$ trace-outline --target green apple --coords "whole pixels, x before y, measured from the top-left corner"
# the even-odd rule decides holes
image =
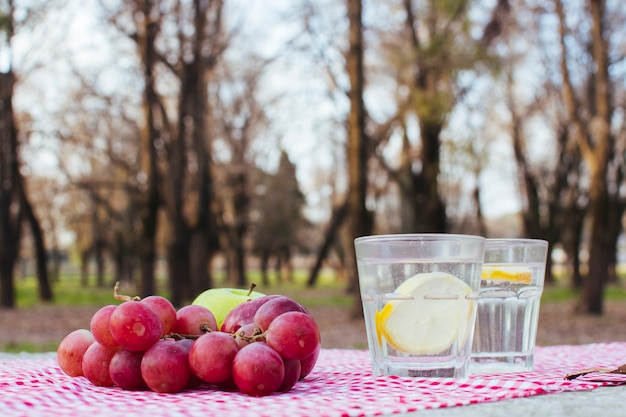
[[[226,288],[213,288],[205,291],[198,295],[191,304],[200,305],[210,310],[215,317],[218,329],[220,328],[227,314],[235,307],[249,300],[265,296],[263,293],[256,291],[250,291],[250,289]]]

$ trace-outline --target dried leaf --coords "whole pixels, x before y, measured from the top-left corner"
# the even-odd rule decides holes
[[[620,374],[626,374],[626,363],[616,368],[610,369],[612,368],[590,368],[586,369],[576,372],[568,374],[564,378],[568,380],[572,380],[585,375],[592,373],[597,373]]]

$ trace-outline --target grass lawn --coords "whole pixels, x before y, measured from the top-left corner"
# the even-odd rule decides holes
[[[295,273],[293,281],[288,283],[278,283],[275,276],[270,275],[270,286],[265,288],[257,284],[256,290],[269,294],[283,294],[291,297],[306,305],[350,306],[353,298],[343,291],[344,284],[336,281],[332,273],[326,272],[321,274],[315,288],[306,288],[307,277],[305,272]],[[107,285],[101,287],[95,286],[95,277],[90,277],[87,287],[83,287],[78,276],[67,275],[60,278],[58,282],[52,283],[55,304],[71,306],[86,305],[95,305],[102,306],[115,303],[113,296],[113,280],[106,278]],[[16,306],[21,309],[30,307],[39,304],[37,281],[34,277],[16,279]],[[168,297],[167,285],[163,279],[157,279],[157,294]],[[248,281],[257,283],[261,281],[259,273],[251,272]],[[120,293],[135,295],[136,288],[121,288]],[[217,276],[216,281],[216,287],[230,286]]]
[[[33,278],[17,279],[17,306],[16,310],[0,313],[0,351],[24,351],[31,352],[52,351],[65,334],[88,323],[90,317],[101,306],[120,303],[113,298],[113,284],[110,278],[106,287],[96,287],[93,278],[87,287],[81,286],[79,277],[67,275],[53,285],[55,301],[49,304],[38,302],[37,281]],[[610,307],[605,317],[585,318],[573,315],[569,307],[579,296],[579,292],[561,284],[545,287],[542,299],[542,313],[544,317],[540,322],[549,338],[545,338],[544,343],[577,342],[589,340],[614,340],[621,330],[611,330],[613,326],[621,326],[626,317],[626,287],[617,283],[606,288],[605,297]],[[327,272],[321,276],[317,286],[313,288],[306,287],[306,272],[294,277],[294,282],[278,284],[274,278],[269,287],[258,286],[257,290],[269,294],[281,294],[294,298],[308,308],[318,318],[321,330],[327,334],[324,339],[351,348],[365,348],[364,336],[357,334],[352,337],[347,334],[363,325],[351,323],[349,318],[352,311],[354,298],[345,292],[345,282],[338,282],[333,275]],[[158,283],[159,294],[167,297],[165,282],[161,279]],[[136,289],[123,287],[120,292],[124,294],[135,295]],[[250,281],[260,282],[259,275],[251,274]],[[219,280],[215,286],[229,286]],[[608,335],[595,335],[600,330]],[[357,342],[347,342],[353,339]]]
[[[293,282],[285,283],[278,283],[275,276],[270,276],[270,286],[266,288],[257,285],[257,290],[268,294],[283,294],[291,297],[308,306],[344,306],[348,309],[352,304],[352,297],[344,291],[345,283],[337,281],[332,273],[326,272],[321,275],[317,285],[313,288],[307,288],[306,283],[307,277],[305,272],[295,273]],[[114,303],[112,280],[108,279],[110,286],[98,287],[94,285],[95,278],[91,278],[87,287],[81,286],[79,276],[64,276],[57,282],[53,283],[54,303],[62,305],[104,305]],[[30,277],[23,279],[18,279],[16,283],[17,308],[26,308],[31,307],[39,303],[36,278]],[[581,291],[573,289],[566,285],[557,284],[544,288],[542,303],[569,301],[579,297]],[[605,296],[607,300],[626,300],[626,286],[614,284],[606,287]],[[166,284],[163,279],[158,279],[157,286],[159,295],[167,296]],[[261,282],[259,274],[252,271],[249,278],[249,282]],[[218,278],[215,286],[229,286]],[[133,292],[133,289],[123,288],[121,292]]]

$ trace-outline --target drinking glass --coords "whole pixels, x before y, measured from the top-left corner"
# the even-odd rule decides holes
[[[355,239],[355,252],[369,348],[374,375],[392,375],[406,377],[428,377],[463,378],[467,376],[472,344],[477,294],[480,287],[480,275],[484,252],[484,238],[479,236],[448,234],[398,234],[365,236]]]
[[[548,241],[536,239],[486,239],[485,255],[478,301],[477,315],[470,368],[470,373],[531,371],[533,366],[540,300],[543,289],[548,248]]]

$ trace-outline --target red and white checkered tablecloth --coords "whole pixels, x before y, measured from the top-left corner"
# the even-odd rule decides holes
[[[590,367],[615,367],[626,362],[626,343],[604,343],[576,346],[537,347],[534,372],[472,376],[466,380],[454,382],[442,379],[418,379],[372,376],[369,356],[367,351],[323,349],[315,370],[303,381],[298,382],[291,391],[260,398],[255,398],[234,392],[226,392],[204,388],[173,394],[125,391],[115,388],[95,387],[84,378],[71,378],[62,373],[54,358],[34,359],[22,357],[12,360],[0,360],[0,415],[4,417],[30,416],[123,416],[128,417],[222,416],[374,416],[396,414],[443,407],[449,407],[566,391],[589,390],[611,383],[593,381],[593,375],[570,381],[564,380],[564,375]],[[624,376],[618,376],[615,383],[625,381]]]

